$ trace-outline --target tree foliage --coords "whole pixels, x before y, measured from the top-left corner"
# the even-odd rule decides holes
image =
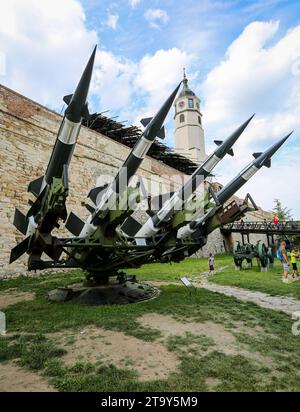
[[[286,207],[284,207],[279,199],[274,199],[274,206],[272,210],[277,216],[279,220],[291,220],[292,218],[292,214],[291,209],[289,209]]]

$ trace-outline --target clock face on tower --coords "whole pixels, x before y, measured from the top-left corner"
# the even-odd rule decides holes
[[[179,103],[179,107],[182,108],[184,107],[184,102],[182,101],[180,102]]]

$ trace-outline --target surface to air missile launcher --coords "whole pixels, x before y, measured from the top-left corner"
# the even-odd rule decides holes
[[[262,153],[254,153],[254,160],[231,181],[215,194],[210,188],[199,194],[197,190],[221,160],[228,154],[233,155],[232,148],[250,122],[253,116],[241,125],[224,141],[216,141],[217,147],[195,171],[183,186],[168,195],[163,193],[159,198],[160,208],[154,212],[148,211],[149,218],[143,225],[131,216],[141,199],[139,184],[132,188],[129,184],[156,138],[164,138],[164,121],[175,99],[181,83],[177,86],[160,108],[155,116],[141,121],[145,128],[129,155],[111,183],[100,187],[91,188],[89,198],[93,205],[87,205],[90,214],[85,222],[72,212],[68,214],[66,204],[69,190],[68,179],[68,168],[80,131],[82,120],[88,118],[87,98],[96,52],[95,47],[74,93],[63,98],[67,106],[48,165],[43,176],[29,183],[28,189],[36,198],[25,217],[17,208],[13,223],[26,238],[11,250],[10,262],[15,261],[25,253],[29,254],[28,263],[28,270],[55,268],[80,268],[84,270],[88,283],[99,285],[107,284],[109,277],[116,276],[119,287],[114,286],[110,296],[103,297],[103,301],[114,300],[113,295],[124,296],[126,278],[121,270],[140,266],[145,263],[179,261],[193,254],[206,243],[208,234],[221,225],[238,219],[250,208],[247,199],[243,202],[229,200],[262,166],[270,167],[271,158],[290,136],[288,135]],[[134,300],[133,296],[148,297],[154,295],[152,290],[135,285],[134,290],[125,292],[126,300]],[[72,294],[76,295],[78,291],[75,286],[72,290],[59,290],[52,300],[67,300]],[[71,233],[70,237],[57,237],[52,234],[53,230],[59,228],[60,221],[65,222],[65,227]],[[88,297],[100,296],[104,290],[95,290],[81,295],[81,301]],[[188,220],[186,211],[191,216]],[[43,259],[45,253],[49,258]]]

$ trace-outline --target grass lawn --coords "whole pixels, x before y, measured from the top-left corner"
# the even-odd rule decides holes
[[[177,285],[162,286],[158,298],[137,304],[94,307],[81,306],[71,303],[47,303],[45,293],[57,287],[78,282],[83,276],[78,270],[68,273],[62,273],[0,281],[0,296],[18,293],[34,293],[34,299],[11,304],[4,309],[7,320],[7,337],[0,337],[0,368],[16,363],[20,368],[37,374],[60,391],[246,391],[300,390],[300,338],[291,334],[292,320],[287,314],[261,308],[251,303],[242,302],[230,297],[200,289],[190,297],[183,286]],[[207,259],[188,259],[182,263],[173,265],[146,265],[139,269],[127,271],[144,280],[177,280],[181,276],[196,277],[199,272],[207,269]],[[67,362],[68,357],[74,350],[79,336],[85,342],[88,359],[81,358]],[[159,364],[153,364],[153,370],[145,361],[156,357],[163,363],[168,357],[170,370],[165,377],[155,371]],[[128,350],[123,363],[116,360],[117,352],[132,345],[132,353]],[[217,256],[216,265],[232,265],[231,256]],[[148,369],[148,379],[141,379],[139,370],[143,373],[143,361]],[[252,272],[259,277],[277,277],[276,270],[269,274]],[[88,328],[100,331],[98,335],[88,335]],[[137,353],[142,357],[137,365],[133,354]],[[233,278],[243,274],[231,271]],[[110,347],[114,353],[114,361],[109,355]],[[222,279],[223,273],[215,276],[214,280]],[[114,336],[121,336],[115,345]],[[65,342],[57,338],[61,335],[65,337]]]
[[[287,284],[282,282],[282,267],[276,258],[274,267],[269,269],[268,272],[261,272],[254,260],[253,263],[253,268],[250,269],[246,268],[240,271],[236,271],[234,267],[233,258],[225,255],[226,256],[220,256],[216,258],[216,267],[221,266],[227,263],[229,267],[209,278],[209,281],[217,284],[240,287],[243,288],[267,293],[271,295],[290,296],[300,300],[300,281],[292,282]]]

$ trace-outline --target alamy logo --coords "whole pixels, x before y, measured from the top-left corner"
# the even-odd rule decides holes
[[[292,313],[292,319],[295,320],[295,321],[292,326],[292,334],[295,336],[299,336],[300,334],[300,311],[299,311]]]
[[[0,311],[0,335],[5,335],[6,333],[6,317],[4,312]]]

